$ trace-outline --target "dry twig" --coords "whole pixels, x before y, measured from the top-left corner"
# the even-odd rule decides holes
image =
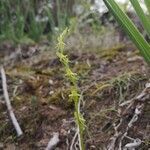
[[[18,137],[22,135],[23,133],[15,116],[11,105],[11,101],[10,103],[7,87],[6,78],[5,72],[3,67],[1,67],[1,71],[2,83],[3,91],[6,104],[10,117],[17,133]]]

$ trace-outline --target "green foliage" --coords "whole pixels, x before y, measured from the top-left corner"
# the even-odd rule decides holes
[[[106,5],[108,8],[112,13],[116,19],[120,24],[125,31],[138,48],[143,56],[147,62],[148,63],[150,63],[150,46],[140,33],[136,27],[126,14],[121,10],[117,3],[113,0],[103,0]],[[147,25],[147,18],[145,23],[145,20],[143,20],[145,25]],[[140,10],[137,12],[139,13],[142,11]],[[142,17],[142,15],[139,16]],[[136,4],[138,5],[137,2]],[[133,6],[136,7],[138,6]]]
[[[18,0],[1,0],[0,3],[0,41],[9,40],[14,42],[18,44],[19,43],[23,43],[24,38],[25,39],[30,39],[34,41],[35,42],[37,42],[41,40],[43,36],[49,40],[55,40],[55,39],[63,30],[66,26],[72,26],[72,30],[77,29],[82,30],[86,26],[90,26],[97,34],[101,26],[100,23],[99,16],[90,9],[91,5],[91,2],[85,0],[81,1],[57,0],[52,1],[42,0],[38,1],[32,0],[24,0],[26,1]],[[82,7],[83,8],[83,12],[79,14],[75,13],[73,13],[73,5],[76,4]]]
[[[19,0],[15,0],[15,4],[16,4],[12,10],[13,3],[11,1],[7,0],[6,1],[2,0],[1,2],[0,0],[0,20],[1,18],[0,27],[0,39],[2,40],[9,39],[7,40],[12,40],[16,42],[20,40],[19,39],[23,37],[24,33],[24,28],[25,22],[23,21],[25,21],[23,13],[19,5],[20,5],[20,4]]]
[[[141,21],[141,22],[143,25],[149,36],[150,36],[150,21],[142,9],[138,1],[136,0],[130,0],[130,1],[136,12],[139,17],[139,18]]]
[[[0,39],[1,41],[6,40],[10,40],[15,42],[16,43],[21,43],[24,38],[25,37],[29,38],[37,42],[40,41],[41,37],[45,35],[51,38],[55,32],[55,30],[56,26],[59,30],[64,28],[67,24],[68,26],[69,18],[70,17],[67,13],[68,0],[65,1],[65,7],[64,5],[63,7],[64,2],[60,1],[62,0],[57,0],[56,5],[56,9],[50,6],[52,2],[44,1],[40,1],[28,0],[24,1],[20,0],[13,0],[15,1],[9,0],[1,0],[0,3]],[[55,15],[55,13],[57,15],[57,19]]]
[[[29,33],[28,33],[30,38],[36,41],[39,41],[40,37],[41,37],[44,31],[44,29],[46,25],[47,24],[43,24],[41,23],[36,21],[36,16],[33,10],[31,10],[31,12],[29,14],[29,21],[30,23],[28,27]]]
[[[75,110],[74,114],[76,123],[79,131],[78,137],[79,141],[80,150],[84,150],[85,148],[84,149],[83,139],[83,135],[85,128],[85,121],[81,113],[80,114],[80,110],[79,107],[80,109],[79,103],[81,95],[80,94],[78,88],[78,84],[77,86],[78,79],[77,74],[73,72],[70,68],[69,64],[69,60],[67,55],[64,55],[65,44],[64,42],[65,38],[67,35],[69,31],[67,27],[58,38],[57,49],[58,50],[57,53],[56,53],[59,58],[61,62],[64,66],[65,71],[66,75],[66,78],[70,81],[71,85],[71,91],[70,89],[71,94],[69,96],[71,101],[73,101],[75,106]]]
[[[150,16],[150,1],[148,0],[144,0],[146,6],[149,13]]]

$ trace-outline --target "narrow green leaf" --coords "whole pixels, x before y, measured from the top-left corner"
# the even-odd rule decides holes
[[[144,0],[146,6],[149,13],[150,16],[150,0]]]
[[[130,0],[130,1],[136,12],[140,20],[143,25],[144,29],[146,30],[149,36],[150,36],[150,21],[144,13],[144,12],[141,7],[138,1],[139,0]]]
[[[108,8],[112,13],[116,19],[120,24],[125,31],[129,36],[131,39],[135,44],[140,51],[143,56],[147,62],[148,63],[150,64],[150,46],[147,42],[143,37],[141,34],[130,19],[129,18],[120,8],[117,3],[113,0],[103,0],[106,5]]]

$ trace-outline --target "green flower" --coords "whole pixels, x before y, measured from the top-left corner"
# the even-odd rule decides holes
[[[69,59],[68,59],[67,55],[62,54],[64,53],[58,52],[56,54],[59,58],[62,63],[66,66],[69,64]]]
[[[76,84],[77,80],[78,80],[77,75],[75,72],[74,74],[68,66],[66,69],[66,75],[70,80],[73,84]]]
[[[77,90],[77,88],[73,87],[71,89],[71,94],[69,95],[70,99],[74,101],[75,103],[78,102],[80,95]]]
[[[58,51],[57,53],[56,53],[61,62],[64,66],[65,72],[67,74],[65,74],[67,78],[70,82],[72,85],[70,91],[71,92],[69,96],[71,101],[73,101],[75,106],[75,111],[74,115],[75,115],[76,124],[78,125],[80,134],[79,137],[80,135],[80,141],[81,145],[79,146],[83,149],[82,150],[84,149],[83,138],[83,132],[85,128],[85,121],[78,108],[80,95],[78,92],[77,83],[78,79],[77,74],[73,72],[70,68],[69,63],[70,62],[67,55],[64,55],[63,50],[64,52],[65,46],[65,42],[64,44],[65,37],[68,33],[68,28],[66,28],[63,32],[58,38],[58,43],[56,47],[57,47]]]
[[[66,36],[69,31],[67,27],[57,39],[58,42],[56,48],[61,52],[63,52],[65,48],[66,43],[65,45],[64,41]]]

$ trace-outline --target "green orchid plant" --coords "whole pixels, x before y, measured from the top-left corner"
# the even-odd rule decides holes
[[[83,134],[85,129],[85,121],[81,113],[80,112],[80,100],[81,94],[79,93],[78,84],[77,86],[78,78],[77,74],[73,72],[70,68],[69,63],[70,62],[67,55],[64,54],[65,44],[64,42],[66,37],[69,32],[68,28],[66,28],[60,35],[57,40],[58,41],[57,46],[57,53],[56,53],[61,63],[63,64],[65,72],[66,78],[70,81],[71,85],[70,92],[71,94],[69,96],[71,101],[75,102],[74,103],[75,108],[74,113],[75,120],[76,122],[78,135],[79,145],[80,150],[84,150]]]

